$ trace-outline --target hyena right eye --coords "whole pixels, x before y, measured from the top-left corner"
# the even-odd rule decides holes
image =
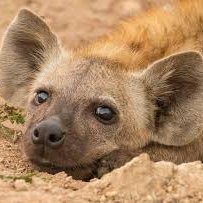
[[[113,109],[107,106],[98,106],[95,110],[95,115],[98,120],[105,124],[110,124],[115,120],[116,114]]]
[[[37,91],[34,101],[36,105],[39,105],[46,102],[49,97],[49,94],[45,91],[39,91],[38,93]]]

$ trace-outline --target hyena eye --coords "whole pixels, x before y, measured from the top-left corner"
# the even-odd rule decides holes
[[[116,114],[113,110],[113,109],[107,106],[100,106],[96,108],[95,111],[95,115],[98,120],[105,124],[111,124],[114,120],[116,116]]]
[[[38,105],[42,104],[42,103],[46,102],[49,97],[49,94],[45,91],[41,91],[37,92],[37,93],[35,97],[35,104]]]

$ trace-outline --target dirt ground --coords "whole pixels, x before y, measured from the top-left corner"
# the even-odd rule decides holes
[[[94,179],[89,182],[76,181],[63,172],[53,175],[36,171],[26,159],[22,151],[21,143],[19,139],[23,125],[12,124],[8,119],[1,123],[5,128],[1,129],[0,134],[0,203],[43,202],[74,202],[157,202],[203,202],[203,165],[199,162],[184,164],[177,166],[171,163],[164,162],[154,163],[150,161],[148,156],[144,154],[128,163],[124,166],[106,175],[100,180]],[[0,37],[2,37],[7,26],[12,19],[16,14],[19,8],[23,7],[27,7],[44,17],[45,20],[60,37],[65,48],[72,48],[83,45],[112,29],[113,26],[121,19],[140,13],[154,5],[163,7],[170,6],[172,1],[168,0],[105,0],[101,1],[97,0],[60,0],[56,1],[52,0],[47,1],[33,0],[0,0],[0,12],[1,16],[0,25]],[[2,107],[5,102],[0,100]],[[1,111],[0,116],[5,115]],[[9,135],[5,129],[9,131]]]

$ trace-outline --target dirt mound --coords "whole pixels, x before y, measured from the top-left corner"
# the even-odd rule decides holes
[[[49,181],[49,175],[43,174],[41,178],[37,177],[33,177],[29,184],[24,181],[26,180],[19,180],[4,182],[6,181],[0,181],[0,198],[1,196],[0,202],[55,202],[70,202],[74,203],[79,202],[180,202],[198,202],[203,201],[203,166],[200,162],[196,162],[188,164],[183,164],[178,166],[171,163],[163,162],[156,163],[152,162],[146,154],[143,154],[119,169],[114,170],[112,173],[106,175],[100,180],[95,179],[88,183],[73,180],[64,173],[60,173],[54,176]]]

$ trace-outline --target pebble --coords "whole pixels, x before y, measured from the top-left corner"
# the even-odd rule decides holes
[[[39,187],[40,186],[44,186],[46,184],[45,181],[38,177],[32,177],[32,185],[35,186]]]
[[[26,180],[20,179],[18,181],[17,179],[14,183],[14,188],[18,191],[27,191],[28,189],[28,184],[24,181]]]

